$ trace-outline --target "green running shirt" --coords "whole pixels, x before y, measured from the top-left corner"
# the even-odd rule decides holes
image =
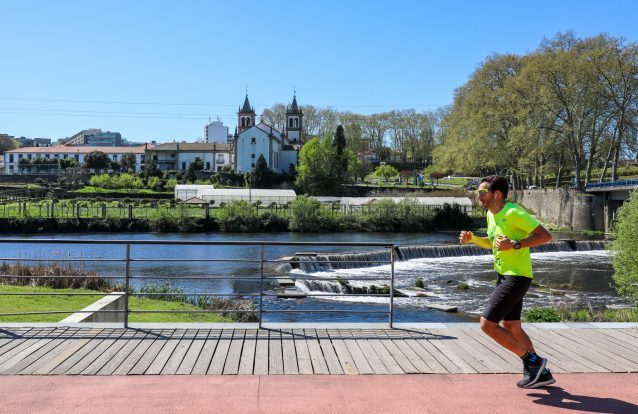
[[[496,250],[495,242],[499,235],[504,235],[513,240],[521,240],[527,238],[529,235],[540,223],[533,217],[516,204],[508,201],[505,206],[496,214],[487,211],[487,235],[492,245],[494,260],[494,268],[496,272],[505,275],[523,276],[533,278],[531,260],[529,248],[523,247],[520,249],[510,249],[503,251]]]

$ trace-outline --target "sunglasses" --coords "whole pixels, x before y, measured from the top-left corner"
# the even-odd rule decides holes
[[[478,196],[484,195],[488,193],[491,190],[485,189],[478,189],[480,190],[476,190],[478,191],[476,192]]]

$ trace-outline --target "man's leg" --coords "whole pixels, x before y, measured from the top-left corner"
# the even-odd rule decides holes
[[[527,346],[516,337],[512,332],[496,323],[490,321],[481,315],[480,324],[481,328],[487,335],[493,339],[503,347],[516,354],[517,356],[522,357],[526,354],[528,350]]]
[[[536,353],[533,344],[531,340],[522,327],[522,324],[520,320],[506,320],[502,322],[503,328],[509,331],[512,335],[526,350],[531,353]]]

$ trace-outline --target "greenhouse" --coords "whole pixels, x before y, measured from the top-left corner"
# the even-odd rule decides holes
[[[175,193],[175,200],[187,200],[194,197],[198,197],[198,191],[203,190],[210,190],[214,189],[214,185],[191,185],[177,184],[174,189]]]
[[[293,201],[296,197],[296,193],[292,190],[255,189],[201,189],[195,196],[203,200],[209,201],[214,201],[213,206],[220,206],[222,202],[226,204],[233,201],[243,200],[252,203],[259,201],[265,206],[275,203],[279,205],[283,205]]]
[[[467,197],[313,197],[323,203],[327,203],[334,204],[338,203],[342,212],[352,212],[369,206],[373,206],[384,200],[391,200],[398,203],[404,200],[410,200],[423,206],[427,209],[436,209],[441,208],[445,205],[458,206],[465,214],[472,215],[473,202]]]

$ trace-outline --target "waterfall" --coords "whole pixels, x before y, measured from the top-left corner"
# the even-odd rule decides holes
[[[357,253],[338,253],[294,256],[293,262],[297,263],[299,268],[306,273],[311,273],[341,269],[349,269],[370,267],[388,264],[390,260],[390,254],[388,250],[381,250]],[[397,261],[403,261],[422,258],[436,258],[485,255],[491,254],[491,250],[480,248],[472,244],[464,245],[420,245],[398,246],[395,251],[395,257]],[[562,252],[599,250],[606,250],[606,242],[601,240],[576,241],[572,240],[561,240],[552,242],[529,249],[533,253]]]

